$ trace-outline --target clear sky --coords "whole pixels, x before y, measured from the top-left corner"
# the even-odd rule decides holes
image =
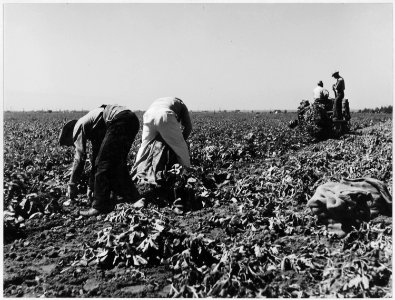
[[[259,3],[121,3],[92,3],[88,4],[68,3],[40,3],[20,4],[5,3],[3,9],[4,109],[20,110],[53,109],[91,109],[103,103],[126,105],[133,110],[145,110],[154,99],[166,96],[176,96],[182,99],[191,110],[236,109],[260,110],[271,109],[296,109],[301,99],[312,99],[312,90],[321,79],[333,98],[332,85],[335,81],[330,74],[337,68],[347,84],[345,94],[350,102],[351,109],[392,105],[393,99],[393,3],[346,3],[285,3],[281,4]]]

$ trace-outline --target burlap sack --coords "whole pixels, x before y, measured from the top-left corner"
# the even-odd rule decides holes
[[[364,221],[371,220],[379,215],[392,216],[392,198],[385,184],[377,179],[369,178],[360,178],[356,179],[343,179],[340,183],[334,182],[328,182],[318,187],[313,197],[309,200],[307,205],[311,208],[312,212],[318,216],[319,220],[325,224],[332,224],[340,223],[343,230],[346,231],[352,227],[357,225]]]

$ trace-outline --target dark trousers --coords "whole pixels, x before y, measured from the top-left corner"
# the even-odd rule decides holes
[[[339,120],[343,119],[342,118],[342,101],[344,97],[344,93],[339,93],[341,92],[337,93],[336,97],[334,101],[333,108],[333,117]]]
[[[118,114],[107,126],[106,133],[98,151],[95,161],[94,192],[94,200],[91,206],[99,210],[105,210],[112,209],[114,205],[110,200],[110,194],[113,190],[116,195],[123,197],[125,201],[137,200],[139,194],[134,184],[131,179],[127,166],[127,158],[132,144],[139,129],[139,121],[136,115],[130,111],[125,111]],[[92,149],[94,153],[98,149]]]

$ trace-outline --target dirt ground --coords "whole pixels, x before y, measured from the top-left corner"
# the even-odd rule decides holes
[[[75,259],[82,251],[82,244],[93,244],[98,231],[114,224],[104,221],[105,215],[87,218],[81,218],[78,214],[78,209],[85,208],[73,203],[68,209],[67,213],[60,213],[47,216],[41,219],[34,219],[26,221],[26,235],[4,245],[4,297],[153,297],[169,297],[172,276],[176,275],[168,265],[146,266],[140,266],[138,270],[144,274],[140,278],[133,272],[133,268],[128,268],[122,265],[106,270],[100,268],[93,262],[85,266],[72,266]],[[218,218],[235,215],[238,208],[237,204],[229,203],[216,207],[206,208],[181,215],[174,213],[168,208],[161,209],[172,221],[172,227],[192,233],[197,231],[206,237],[220,243],[225,243],[236,237],[228,231],[226,227],[212,226],[209,220],[214,216]],[[315,285],[322,279],[322,272],[312,269],[310,273],[287,271],[281,276],[272,281],[272,285],[277,285],[277,289],[287,289],[291,284],[310,291],[316,289]],[[271,242],[270,246],[279,247],[284,255],[290,255],[299,252],[295,249],[307,249],[315,237],[309,236],[307,231],[303,233],[280,237]],[[263,231],[256,234],[253,238],[258,241],[272,241],[271,232]],[[320,241],[315,241],[332,249],[337,248],[336,241],[329,241],[325,237]],[[392,223],[392,218],[385,218],[381,222]],[[320,291],[316,290],[315,297],[319,297]],[[115,226],[125,226],[119,224]]]
[[[167,279],[172,276],[172,272],[167,266],[143,267],[139,270],[145,274],[145,280],[135,279],[126,267],[116,267],[110,270],[99,270],[96,265],[90,265],[83,267],[69,267],[84,243],[93,243],[96,238],[96,232],[112,224],[104,221],[105,215],[101,215],[97,217],[81,218],[78,214],[79,209],[85,208],[74,203],[68,210],[67,214],[56,214],[40,219],[34,219],[26,221],[26,236],[4,245],[4,295],[14,297],[39,297],[43,295],[48,297],[166,297],[169,292],[169,283]],[[212,227],[204,223],[213,215],[225,216],[230,215],[237,207],[229,205],[220,207],[206,209],[179,215],[167,209],[169,216],[174,220],[174,226],[191,232],[198,230],[209,238],[223,241],[228,236],[223,228]]]
[[[3,259],[3,297],[190,297],[195,296],[228,297],[240,296],[245,297],[390,297],[392,293],[392,217],[381,217],[361,226],[344,237],[337,237],[328,233],[327,228],[318,223],[305,204],[318,185],[329,180],[339,181],[342,177],[357,177],[371,176],[383,181],[392,189],[392,122],[372,126],[336,140],[302,144],[283,137],[278,143],[264,131],[245,147],[234,143],[236,133],[220,130],[229,140],[225,146],[215,144],[215,135],[211,140],[213,144],[203,148],[199,146],[205,139],[204,135],[196,135],[191,151],[194,158],[200,165],[195,167],[187,183],[194,186],[200,206],[178,215],[171,206],[151,204],[141,210],[133,210],[123,203],[112,214],[86,218],[79,216],[79,210],[89,208],[83,194],[69,206],[62,205],[67,199],[63,192],[52,199],[48,196],[45,201],[50,207],[28,215],[23,222],[24,227],[20,230],[9,228],[4,236]],[[46,169],[37,184],[53,184],[64,185],[64,179],[58,180],[59,171],[51,173],[51,164],[41,160]],[[21,175],[17,172],[30,169],[27,157],[16,168],[14,177],[11,155],[7,185],[8,191]],[[135,255],[143,260],[128,263],[128,256],[101,256],[101,248]],[[152,248],[141,248],[148,238],[136,239],[136,224],[148,230]],[[52,161],[66,171],[70,162],[60,155]],[[171,250],[164,261],[155,258],[156,248]],[[23,191],[20,198],[8,194],[7,206],[25,196],[29,192]],[[125,231],[131,241],[124,243],[120,237],[114,242],[111,235],[119,237]],[[104,244],[100,237],[111,226],[111,232]],[[95,259],[84,259],[85,254],[95,252]],[[26,151],[22,143],[9,146]],[[243,118],[243,122],[253,122],[248,118]]]

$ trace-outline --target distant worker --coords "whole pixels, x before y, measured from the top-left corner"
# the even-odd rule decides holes
[[[110,199],[111,192],[113,192],[118,196],[122,197],[124,201],[135,202],[140,195],[130,177],[127,166],[127,158],[128,154],[139,128],[139,121],[136,115],[131,111],[125,107],[114,105],[103,105],[100,107],[92,110],[78,120],[69,121],[63,128],[59,140],[59,145],[71,146],[75,145],[75,153],[71,176],[68,186],[67,195],[73,200],[77,194],[77,185],[84,167],[87,154],[86,152],[87,140],[90,140],[92,145],[92,152],[91,161],[92,167],[88,186],[87,197],[93,200],[91,209],[84,211],[79,211],[82,216],[93,216],[102,213],[107,213],[113,209],[116,204],[114,200]]]
[[[342,101],[344,98],[345,83],[343,78],[339,75],[339,71],[336,71],[332,73],[332,78],[333,76],[337,80],[335,84],[333,86],[333,90],[335,94],[335,98],[333,106],[333,120],[342,120]]]
[[[324,89],[323,87],[323,83],[324,82],[320,81],[317,83],[317,87],[313,90],[313,96],[314,100],[321,99],[327,99],[329,98],[329,94],[328,90]]]

